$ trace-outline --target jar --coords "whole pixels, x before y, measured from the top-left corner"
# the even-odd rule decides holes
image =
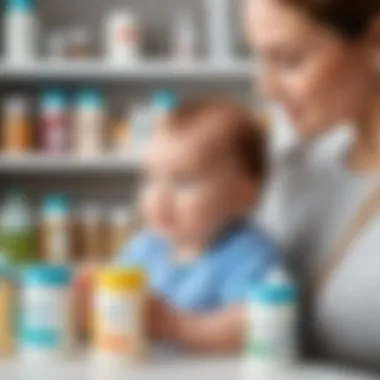
[[[72,272],[70,268],[63,266],[59,266],[42,265],[28,267],[22,272],[21,279],[21,302],[20,329],[20,350],[22,358],[40,361],[60,359],[69,356],[74,346],[73,309],[71,286],[72,282]]]
[[[252,378],[265,379],[282,379],[285,373],[294,370],[298,357],[298,332],[299,328],[298,321],[298,293],[294,284],[282,270],[277,269],[269,273],[268,277],[260,284],[254,287],[249,302],[249,318],[246,351],[247,363],[248,365],[247,370]]]
[[[144,355],[146,348],[146,344],[144,320],[144,305],[146,297],[146,276],[140,269],[125,269],[110,268],[102,270],[97,274],[95,283],[94,316],[94,323],[93,342],[96,360],[117,363],[132,363],[141,359]]]
[[[0,266],[0,316],[1,314],[0,323],[0,357],[5,357],[10,355],[14,352],[15,346],[15,331],[14,324],[15,300],[16,296],[14,276],[13,272],[7,266]]]

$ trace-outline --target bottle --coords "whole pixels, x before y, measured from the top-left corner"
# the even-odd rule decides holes
[[[144,356],[146,349],[146,337],[144,329],[144,308],[146,299],[147,285],[146,275],[140,270],[130,268],[124,269],[110,268],[101,270],[97,275],[95,285],[94,326],[93,343],[96,362],[117,363],[132,363],[138,361]]]
[[[36,244],[36,232],[31,212],[27,203],[25,194],[21,191],[17,189],[12,189],[7,192],[3,206],[0,215],[0,249],[3,253],[5,260],[11,265],[27,264],[37,259]]]
[[[29,107],[26,99],[20,96],[15,96],[6,99],[4,104],[3,139],[3,150],[5,154],[14,155],[23,155],[29,152],[31,148],[32,127],[29,112]]]
[[[102,233],[102,225],[101,212],[98,206],[93,204],[87,204],[80,210],[79,219],[79,238],[80,242],[79,246],[80,250],[80,262],[87,263],[100,264],[104,257],[103,253],[104,243]]]
[[[16,301],[15,302],[16,296],[15,275],[13,270],[8,266],[0,263],[0,316],[1,314],[0,323],[0,358],[7,357],[13,354],[15,350],[15,325],[14,320]]]
[[[25,65],[36,59],[37,55],[37,36],[38,22],[34,0],[7,0],[6,5],[4,21],[4,56],[6,61],[13,64],[18,64]]]
[[[82,27],[76,27],[69,30],[70,31],[66,34],[67,42],[67,57],[71,60],[85,60],[90,58],[91,54],[91,40],[89,32],[86,28]]]
[[[19,346],[22,359],[47,363],[52,360],[59,360],[69,357],[74,347],[74,338],[72,292],[71,288],[72,282],[72,271],[67,267],[63,266],[42,265],[28,267],[24,269],[21,275],[21,306],[20,323]]]
[[[70,213],[69,202],[66,196],[53,194],[55,195],[49,195],[44,198],[42,206],[41,228],[42,250],[44,259],[49,263],[58,264],[66,264],[70,262],[71,258],[71,250],[72,246],[71,241],[71,227],[69,213]]]
[[[134,153],[138,154],[142,151],[144,147],[151,135],[152,131],[152,110],[150,106],[144,103],[137,103],[132,107],[131,112],[131,147]]]
[[[170,113],[177,105],[178,99],[175,93],[168,91],[158,91],[153,94],[151,102],[152,112],[152,120],[154,128],[158,127],[162,124],[165,123],[166,119]]]
[[[64,93],[59,90],[50,90],[45,92],[41,100],[41,126],[40,130],[42,147],[42,151],[47,154],[62,154],[67,152],[68,144],[68,128],[67,105],[67,101]]]
[[[141,40],[139,22],[135,14],[128,10],[118,10],[111,13],[107,16],[105,28],[105,51],[107,62],[113,65],[123,65],[133,63],[139,58],[139,53]]]
[[[259,379],[282,379],[285,373],[294,369],[297,363],[298,349],[298,293],[294,284],[283,271],[279,269],[274,269],[262,283],[254,288],[251,295],[249,305],[249,320],[248,335],[246,351],[248,362],[247,370],[252,378]]]
[[[208,40],[210,59],[216,63],[221,64],[231,61],[232,56],[231,51],[231,32],[229,28],[231,15],[230,13],[231,0],[206,0],[206,9],[208,17]]]
[[[123,119],[115,124],[113,128],[112,135],[112,150],[115,155],[126,156],[129,152],[130,145],[131,139],[131,125],[129,112],[127,112]]]
[[[190,13],[185,11],[182,11],[177,14],[175,21],[173,33],[173,56],[176,61],[186,63],[194,61],[196,54],[196,44],[197,40],[196,31],[196,27],[193,19]]]
[[[112,260],[120,251],[125,244],[127,244],[128,240],[134,232],[133,224],[134,218],[134,212],[130,209],[125,209],[121,207],[117,207],[109,211],[108,218],[107,226],[108,234],[108,257]]]
[[[105,106],[103,97],[101,93],[95,90],[89,89],[84,89],[77,95],[74,126],[75,153],[81,157],[95,157],[101,155],[103,152],[103,133],[105,121]]]

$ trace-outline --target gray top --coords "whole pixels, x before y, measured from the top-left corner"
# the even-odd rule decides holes
[[[334,243],[342,233],[357,211],[359,206],[371,192],[380,179],[380,175],[368,175],[349,172],[345,167],[345,160],[349,139],[343,139],[334,145],[334,149],[327,149],[326,141],[320,141],[306,148],[300,147],[280,161],[263,207],[262,216],[265,225],[274,235],[285,251],[288,264],[302,284],[306,282],[325,260]],[[325,355],[334,360],[345,364],[380,370],[380,216],[380,212],[352,246],[330,282],[319,297],[316,307],[315,320],[315,332]]]

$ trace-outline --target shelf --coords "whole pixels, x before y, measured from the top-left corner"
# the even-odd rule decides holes
[[[0,62],[0,80],[5,81],[22,81],[55,80],[83,80],[87,79],[106,80],[117,80],[140,81],[157,80],[161,79],[166,80],[205,80],[210,81],[215,80],[222,81],[237,80],[247,80],[257,73],[257,66],[254,62],[247,60],[228,62],[222,64],[203,61],[187,64],[183,64],[167,61],[154,61],[142,62],[129,66],[113,66],[102,61],[64,62],[56,63],[47,61],[43,61],[21,65],[14,65],[4,62]]]
[[[131,154],[126,157],[110,156],[105,156],[97,158],[84,158],[72,156],[53,156],[31,155],[19,157],[0,155],[0,173],[5,174],[15,174],[19,173],[26,174],[39,174],[73,172],[87,173],[90,172],[103,173],[138,171],[140,164],[140,156],[137,154]]]

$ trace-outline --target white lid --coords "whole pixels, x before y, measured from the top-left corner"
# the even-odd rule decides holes
[[[116,226],[123,227],[128,225],[132,221],[134,216],[134,212],[133,210],[129,208],[119,207],[115,207],[109,211],[108,218],[110,224]]]
[[[138,25],[138,20],[137,15],[136,13],[127,8],[123,8],[119,9],[116,9],[111,12],[107,17],[107,21],[111,23],[120,24]]]
[[[4,101],[4,109],[6,113],[15,114],[26,114],[28,111],[29,106],[27,101],[25,97],[19,96],[11,96],[13,97],[6,98]]]
[[[96,223],[100,222],[102,213],[100,208],[97,204],[85,204],[80,210],[80,220],[81,220],[88,223]]]

